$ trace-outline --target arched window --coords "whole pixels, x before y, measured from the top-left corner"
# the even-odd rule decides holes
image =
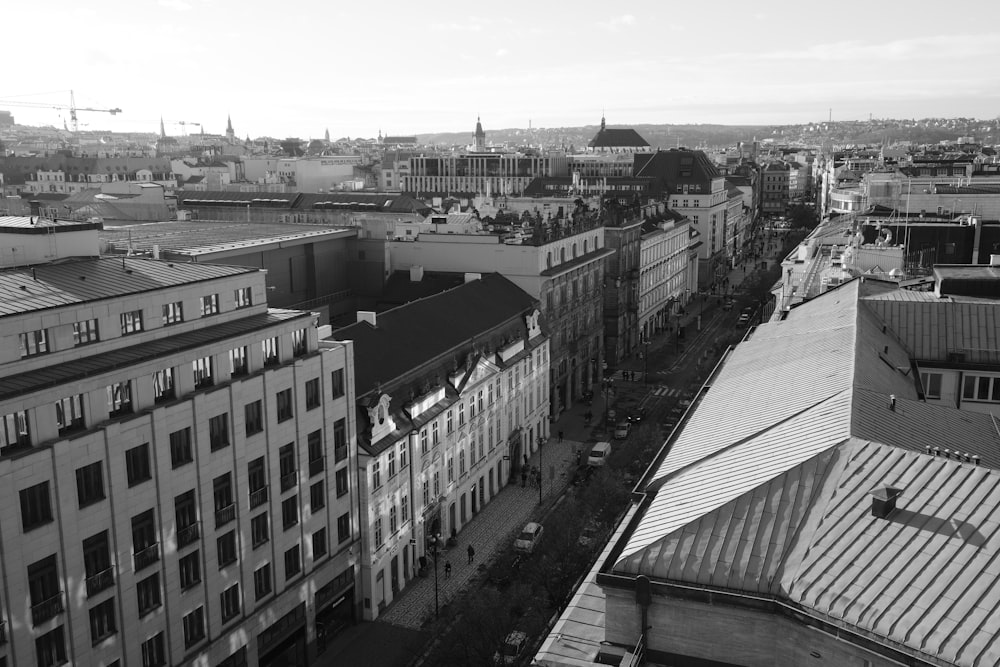
[[[583,251],[585,255],[588,251],[588,242],[585,238],[583,245]]]
[[[546,260],[546,264],[547,268],[551,269],[552,267],[552,254],[550,250],[547,254]]]
[[[594,246],[595,250],[599,248],[599,245],[598,238],[595,234],[594,241]]]

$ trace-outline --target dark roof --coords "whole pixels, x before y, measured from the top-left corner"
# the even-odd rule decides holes
[[[588,146],[592,148],[624,148],[629,147],[634,148],[649,147],[649,143],[639,135],[636,130],[629,128],[602,128],[589,143]]]
[[[704,193],[709,194],[712,180],[722,175],[702,150],[672,149],[654,153],[634,155],[633,172],[636,177],[652,177],[661,182],[671,191],[678,185],[689,184],[699,184],[704,186]]]
[[[417,144],[417,136],[387,136],[382,139],[383,144]]]
[[[106,257],[82,259],[59,263],[43,264],[30,269],[0,271],[0,317],[141,293],[230,276],[259,271],[255,268],[213,264],[181,263],[130,257]]]
[[[358,398],[370,392],[376,383],[387,385],[411,371],[446,354],[479,336],[486,335],[494,329],[535,309],[538,302],[504,276],[492,273],[436,295],[423,298],[378,314],[375,328],[366,322],[359,322],[334,331],[331,338],[339,340],[354,340],[355,382]]]
[[[384,287],[381,296],[378,301],[378,311],[387,310],[416,300],[434,295],[459,286],[464,283],[464,274],[457,272],[424,272],[422,279],[418,281],[411,281],[409,270],[397,270],[391,274]]]

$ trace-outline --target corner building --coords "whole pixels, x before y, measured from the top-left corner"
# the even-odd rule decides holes
[[[267,308],[265,272],[251,268],[126,258],[89,257],[0,272],[0,479],[0,560],[3,627],[0,664],[121,666],[306,664],[338,629],[355,620],[356,490],[348,472],[356,457],[348,413],[353,402],[350,347],[319,343],[314,313]],[[15,239],[24,226],[0,227],[4,240]]]

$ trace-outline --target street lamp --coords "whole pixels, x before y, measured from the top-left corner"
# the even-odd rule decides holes
[[[544,442],[544,438],[540,436],[538,438],[539,468],[538,480],[539,496],[539,503],[541,506],[543,497],[542,488],[543,471],[542,454],[542,446]]]
[[[641,342],[644,346],[643,361],[644,361],[643,380],[644,385],[648,385],[648,366],[649,346],[650,342],[648,334],[642,337]]]
[[[438,555],[442,540],[439,533],[428,538],[428,545],[431,549],[432,555],[434,560],[435,608],[435,617],[439,618],[439,592],[438,569]]]

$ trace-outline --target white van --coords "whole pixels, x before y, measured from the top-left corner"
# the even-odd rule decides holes
[[[603,466],[605,465],[606,459],[609,455],[611,450],[611,443],[606,441],[602,442],[598,442],[592,449],[587,460],[587,464],[594,467]]]

